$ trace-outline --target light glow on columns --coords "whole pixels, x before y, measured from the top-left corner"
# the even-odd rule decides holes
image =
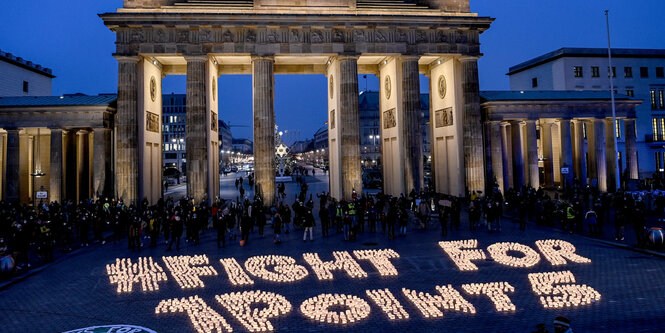
[[[567,259],[575,263],[591,263],[590,259],[581,256],[575,253],[576,249],[574,245],[566,241],[550,239],[548,240],[539,240],[535,242],[537,247],[547,260],[554,266],[567,265]]]
[[[401,304],[388,289],[381,289],[377,290],[367,290],[366,293],[368,296],[375,304],[381,308],[388,318],[392,321],[405,319],[409,319],[409,314],[406,312]]]
[[[223,317],[207,305],[198,295],[187,298],[163,300],[159,304],[155,309],[155,314],[183,313],[187,314],[192,324],[195,331],[199,333],[212,333],[233,332],[232,328]]]
[[[106,265],[107,274],[111,284],[117,284],[117,293],[131,293],[133,289],[133,285],[140,281],[143,292],[159,290],[158,282],[167,281],[167,277],[161,266],[154,262],[152,258],[142,257],[138,259],[138,263],[132,263],[131,259],[126,258],[124,259],[117,258],[115,263]]]
[[[418,292],[404,288],[402,290],[404,295],[418,308],[425,318],[439,318],[444,316],[440,309],[475,314],[476,312],[475,307],[461,296],[459,292],[452,287],[452,285],[445,286],[437,286],[436,288],[440,295],[432,295],[428,293]]]
[[[536,295],[540,296],[540,301],[544,308],[554,308],[575,307],[592,304],[601,299],[601,294],[590,286],[573,284],[577,281],[571,271],[562,271],[560,272],[534,273],[527,275],[533,290]]]
[[[533,249],[525,245],[512,242],[505,242],[503,243],[496,243],[489,246],[487,250],[495,261],[501,264],[512,267],[521,267],[526,268],[536,266],[540,261],[540,255]],[[508,252],[521,252],[525,257],[520,258],[508,255]]]
[[[377,270],[381,276],[397,276],[398,272],[394,265],[390,261],[389,259],[400,258],[400,255],[395,251],[391,249],[384,249],[380,250],[355,250],[354,255],[360,260],[368,260]]]
[[[453,261],[458,268],[462,271],[472,271],[479,270],[477,266],[470,261],[473,260],[478,260],[487,259],[485,254],[481,249],[476,249],[478,242],[475,238],[470,240],[450,241],[443,241],[439,242],[440,247],[444,250]],[[463,249],[470,249],[468,250],[461,250]]]
[[[226,272],[232,285],[237,286],[253,285],[254,281],[247,275],[235,258],[227,258],[223,259],[219,259]]]
[[[337,251],[333,253],[334,260],[323,262],[317,253],[307,253],[303,254],[303,258],[310,266],[319,280],[335,280],[331,271],[336,270],[345,270],[347,274],[350,278],[366,278],[368,275],[352,257],[349,252],[343,251]]]
[[[249,258],[245,263],[245,268],[250,274],[268,281],[281,283],[286,282],[294,282],[305,278],[309,274],[305,266],[297,265],[294,258],[287,256],[282,256],[270,255],[268,256],[257,256]],[[269,271],[266,267],[273,266],[273,271]]]
[[[488,296],[494,305],[497,311],[502,312],[511,312],[516,310],[515,306],[506,294],[507,292],[514,293],[516,289],[507,282],[493,282],[491,283],[481,283],[463,284],[462,289],[467,293],[473,295],[480,295],[482,294]]]
[[[216,300],[223,306],[250,332],[263,332],[274,331],[273,324],[267,319],[274,318],[289,313],[292,309],[292,305],[284,296],[270,292],[258,291],[246,291],[248,292],[233,293],[216,296]],[[257,303],[268,305],[259,309],[252,309],[250,306]]]
[[[175,280],[182,289],[204,288],[205,286],[203,282],[200,278],[202,276],[217,276],[218,274],[216,270],[211,266],[209,266],[209,258],[205,255],[198,255],[196,256],[164,256],[162,258],[167,268],[169,269]]]
[[[323,294],[306,300],[300,305],[300,312],[305,316],[313,320],[323,323],[344,325],[356,322],[364,319],[368,317],[371,311],[369,304],[364,300],[353,295],[327,294]],[[344,312],[329,311],[329,308],[335,306],[343,306],[347,308]]]

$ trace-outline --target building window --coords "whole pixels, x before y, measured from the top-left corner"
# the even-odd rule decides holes
[[[665,110],[665,98],[664,93],[665,93],[663,89],[659,89],[658,92],[659,109],[664,110]]]
[[[660,157],[661,154],[658,150],[655,154],[656,162],[656,170],[660,171],[663,170],[663,166]]]
[[[664,68],[662,67],[656,67],[656,77],[659,78],[663,78],[665,77]]]
[[[29,82],[27,81],[23,81],[23,91],[24,93],[28,93],[29,91]]]
[[[611,74],[611,77],[615,78],[616,76],[616,67],[612,67],[610,72],[610,68],[608,66],[608,78]]]
[[[621,125],[621,120],[617,119],[615,122],[615,134],[618,140],[619,139],[621,138],[621,128],[620,123]]]
[[[626,95],[630,97],[634,97],[634,90],[630,89],[627,89],[626,91]]]
[[[592,77],[597,78],[600,76],[599,72],[599,68],[598,66],[594,66],[590,68],[592,69]]]
[[[538,86],[538,79],[536,78],[532,78],[532,88],[537,88]]]
[[[640,67],[640,74],[641,78],[648,78],[648,68],[646,67]]]
[[[657,109],[657,107],[656,90],[652,89],[650,92],[651,107],[653,111]]]
[[[575,66],[574,69],[574,77],[578,78],[582,78],[583,76],[583,67],[579,66]]]
[[[652,121],[652,128],[653,134],[652,136],[654,141],[657,141],[658,139],[658,134],[657,119],[653,118]]]
[[[660,141],[665,141],[665,118],[660,118]]]
[[[633,77],[632,68],[633,67],[624,67],[624,74],[625,78],[631,78]]]

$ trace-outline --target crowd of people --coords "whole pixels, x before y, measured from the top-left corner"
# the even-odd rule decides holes
[[[587,188],[577,187],[563,194],[525,187],[509,190],[503,195],[496,186],[486,195],[474,192],[467,198],[458,198],[430,191],[414,192],[396,197],[380,193],[373,195],[353,193],[349,198],[335,199],[325,192],[313,194],[304,178],[298,179],[299,192],[291,201],[287,198],[284,184],[278,184],[276,204],[266,207],[260,194],[250,199],[245,190],[245,179],[239,177],[235,183],[239,195],[233,200],[218,199],[210,205],[205,200],[198,203],[186,197],[179,200],[163,199],[151,207],[146,200],[137,205],[110,198],[93,200],[40,203],[36,207],[0,202],[0,255],[12,255],[18,269],[26,269],[36,261],[52,261],[56,251],[66,252],[95,243],[126,242],[129,250],[139,251],[144,247],[155,247],[161,244],[169,251],[180,249],[182,239],[189,244],[199,245],[201,233],[216,232],[217,247],[226,247],[231,240],[247,247],[254,232],[259,239],[269,234],[275,244],[281,244],[283,233],[303,232],[303,242],[313,241],[316,234],[326,238],[333,234],[341,234],[344,241],[354,241],[364,233],[384,233],[388,239],[404,238],[411,229],[437,229],[443,238],[451,231],[459,231],[462,227],[464,206],[468,209],[468,230],[485,230],[490,233],[501,232],[503,219],[507,216],[519,220],[520,229],[525,230],[529,220],[544,226],[558,226],[571,233],[585,233],[592,236],[601,236],[605,227],[613,225],[616,240],[624,240],[625,226],[632,225],[639,247],[646,244],[646,216],[650,213],[662,214],[665,208],[665,192],[632,192],[600,193]],[[250,174],[246,179],[251,188],[255,180]],[[318,211],[315,217],[315,201],[318,201]]]

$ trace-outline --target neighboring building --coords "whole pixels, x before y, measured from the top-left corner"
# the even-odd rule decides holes
[[[186,169],[186,146],[185,142],[186,132],[186,94],[171,94],[162,96],[162,117],[163,129],[162,133],[163,139],[163,166],[166,168],[177,168],[184,176]]]
[[[233,150],[233,140],[232,136],[231,127],[227,123],[220,119],[218,122],[219,133],[218,131],[219,138],[220,152],[221,159],[220,160],[222,164],[228,164],[230,161],[230,157],[229,159],[230,154],[225,152],[229,152]]]
[[[311,152],[315,150],[314,146],[314,140],[310,139],[311,140],[300,140],[293,143],[290,148],[291,153],[298,154]]]
[[[612,103],[609,91],[480,91],[481,107],[484,123],[484,138],[486,179],[495,181],[500,190],[524,186],[554,188],[558,187],[569,188],[574,185],[596,187],[601,191],[614,191],[618,184],[630,188],[635,188],[638,172],[635,130],[636,109],[643,101],[623,95],[617,95],[615,99],[616,115],[623,125],[618,130],[626,140],[615,147],[613,137]],[[617,183],[617,156],[624,171]],[[433,170],[438,181],[445,181],[446,174]],[[445,156],[445,152],[436,151],[435,155],[440,153]],[[616,154],[616,150],[628,153]],[[441,119],[437,113],[437,123]]]
[[[314,149],[326,149],[328,146],[328,125],[321,127],[318,131],[314,133]]]
[[[52,70],[19,57],[14,56],[13,54],[4,52],[0,49],[0,96],[52,96],[52,80],[55,76],[52,74]]]
[[[114,122],[116,118],[117,95],[113,94],[90,96],[79,94],[61,96],[25,97],[0,97],[0,200],[25,204],[36,203],[42,198],[45,202],[70,200],[77,202],[81,200],[114,196],[114,164],[117,160],[115,145]]]
[[[665,49],[612,49],[613,65],[614,89],[617,93],[645,101],[635,109],[637,115],[636,126],[638,160],[640,177],[649,177],[656,171],[665,171],[663,159],[665,152]],[[562,48],[555,51],[532,59],[510,68],[509,72],[511,89],[515,91],[544,90],[577,90],[610,91],[609,68],[607,49],[599,48]],[[620,148],[624,139],[621,131],[617,131]],[[620,121],[618,129],[624,128]],[[626,168],[625,160],[621,169]],[[620,149],[621,154],[625,154],[624,150]]]
[[[359,96],[359,109],[362,163],[367,167],[381,165],[381,160],[380,116],[379,109],[379,93],[371,91],[362,91]],[[421,94],[420,100],[421,104],[422,122],[422,129],[424,155],[428,160],[431,156],[430,147],[429,108],[429,94]],[[304,149],[315,150],[317,149],[328,148],[328,126],[324,126],[314,133],[314,145],[310,148],[305,147]]]
[[[248,155],[254,154],[253,153],[253,142],[247,139],[238,139],[234,138],[232,139],[233,147],[233,151]]]

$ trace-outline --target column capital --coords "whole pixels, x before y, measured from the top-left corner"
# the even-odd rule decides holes
[[[114,54],[113,56],[118,62],[137,63],[142,59],[140,56],[136,55],[120,55]]]
[[[184,55],[184,57],[187,63],[194,62],[205,62],[209,60],[209,56],[207,55]]]
[[[359,55],[353,54],[339,54],[339,55],[332,57],[332,59],[330,60],[337,61],[344,61],[351,60],[356,61],[359,59]]]
[[[479,60],[480,56],[476,56],[464,55],[458,58],[460,62],[468,62],[475,61],[477,62]]]
[[[256,56],[252,55],[251,58],[252,63],[256,61],[270,61],[274,63],[275,61],[275,57],[271,55],[269,56]]]
[[[421,56],[415,55],[400,55],[399,57],[401,61],[419,61],[420,57]]]

